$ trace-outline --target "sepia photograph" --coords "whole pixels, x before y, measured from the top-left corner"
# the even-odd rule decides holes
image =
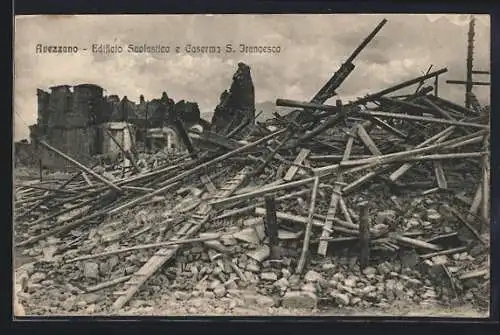
[[[490,317],[490,16],[475,14],[203,14],[151,15],[19,15],[14,17],[13,176],[13,317],[31,316],[360,316]]]

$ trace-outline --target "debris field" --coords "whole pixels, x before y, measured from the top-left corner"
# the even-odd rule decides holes
[[[290,108],[290,113],[255,123],[251,102],[235,96],[253,89],[248,66],[241,63],[230,90],[225,92],[216,111],[216,127],[200,131],[183,129],[182,122],[175,123],[186,150],[173,154],[160,151],[152,155],[136,150],[127,153],[132,166],[86,166],[41,139],[39,144],[80,169],[74,175],[60,174],[43,182],[16,182],[14,208],[15,257],[32,259],[16,271],[16,296],[28,315],[97,314],[123,314],[133,308],[152,311],[156,297],[185,302],[183,313],[198,314],[204,307],[189,301],[218,301],[218,314],[237,314],[238,308],[281,308],[316,310],[333,306],[344,308],[385,308],[398,301],[421,306],[468,304],[488,310],[490,297],[489,267],[490,131],[488,111],[477,106],[470,110],[437,96],[437,88],[427,84],[429,79],[436,79],[448,69],[437,70],[346,103],[326,104],[354,68],[354,59],[386,23],[384,19],[309,102],[278,98],[275,105]]]

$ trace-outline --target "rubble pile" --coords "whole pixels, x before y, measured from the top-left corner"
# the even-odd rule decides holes
[[[277,99],[277,105],[300,108],[287,115],[278,115],[268,123],[253,124],[219,108],[215,129],[185,132],[185,152],[174,157],[143,157],[144,164],[135,162],[130,169],[103,172],[101,167],[89,168],[61,153],[70,162],[81,169],[80,173],[51,187],[25,183],[16,186],[15,229],[16,254],[33,260],[20,268],[17,278],[20,288],[18,299],[28,307],[28,314],[95,313],[120,313],[132,308],[151,309],[159,296],[175,301],[185,301],[186,314],[200,311],[200,299],[216,299],[222,313],[233,313],[242,307],[308,309],[336,306],[348,308],[389,307],[397,301],[421,305],[468,303],[487,309],[489,302],[489,117],[484,111],[466,109],[436,96],[424,82],[447,71],[442,69],[371,94],[347,104],[338,101],[335,106],[325,104],[354,67],[352,55],[310,102]],[[364,48],[385,23],[385,19],[359,47]],[[399,91],[418,84],[415,93],[397,96]],[[253,95],[253,85],[240,90]],[[57,153],[48,143],[43,145]]]

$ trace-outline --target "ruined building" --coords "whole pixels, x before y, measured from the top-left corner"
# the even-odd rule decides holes
[[[220,97],[220,101],[215,109],[212,121],[212,131],[223,133],[227,133],[237,127],[244,122],[254,122],[255,116],[255,96],[254,87],[249,66],[240,62],[237,70],[233,77],[233,81],[229,90],[224,91]]]
[[[181,100],[176,104],[164,91],[160,99],[153,99],[147,102],[141,94],[138,104],[130,100],[125,96],[121,99],[116,95],[104,96],[103,90],[100,86],[92,84],[84,84],[75,86],[63,85],[51,87],[49,92],[37,89],[38,105],[38,122],[30,127],[30,136],[36,152],[43,165],[49,168],[64,169],[71,168],[64,159],[49,151],[38,147],[35,139],[42,139],[54,147],[85,164],[92,164],[96,155],[118,154],[121,150],[117,143],[127,151],[137,140],[147,145],[149,131],[166,128],[171,129],[170,138],[175,130],[171,127],[173,120],[178,119],[187,127],[197,124],[200,119],[200,112],[197,103]],[[168,131],[159,131],[166,134]]]

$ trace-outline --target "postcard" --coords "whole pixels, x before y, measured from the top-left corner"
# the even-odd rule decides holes
[[[441,14],[346,14],[184,15],[55,15],[16,16],[14,41],[13,214],[14,316],[126,315],[147,316],[411,316],[488,317],[490,305],[490,19],[488,15]]]

